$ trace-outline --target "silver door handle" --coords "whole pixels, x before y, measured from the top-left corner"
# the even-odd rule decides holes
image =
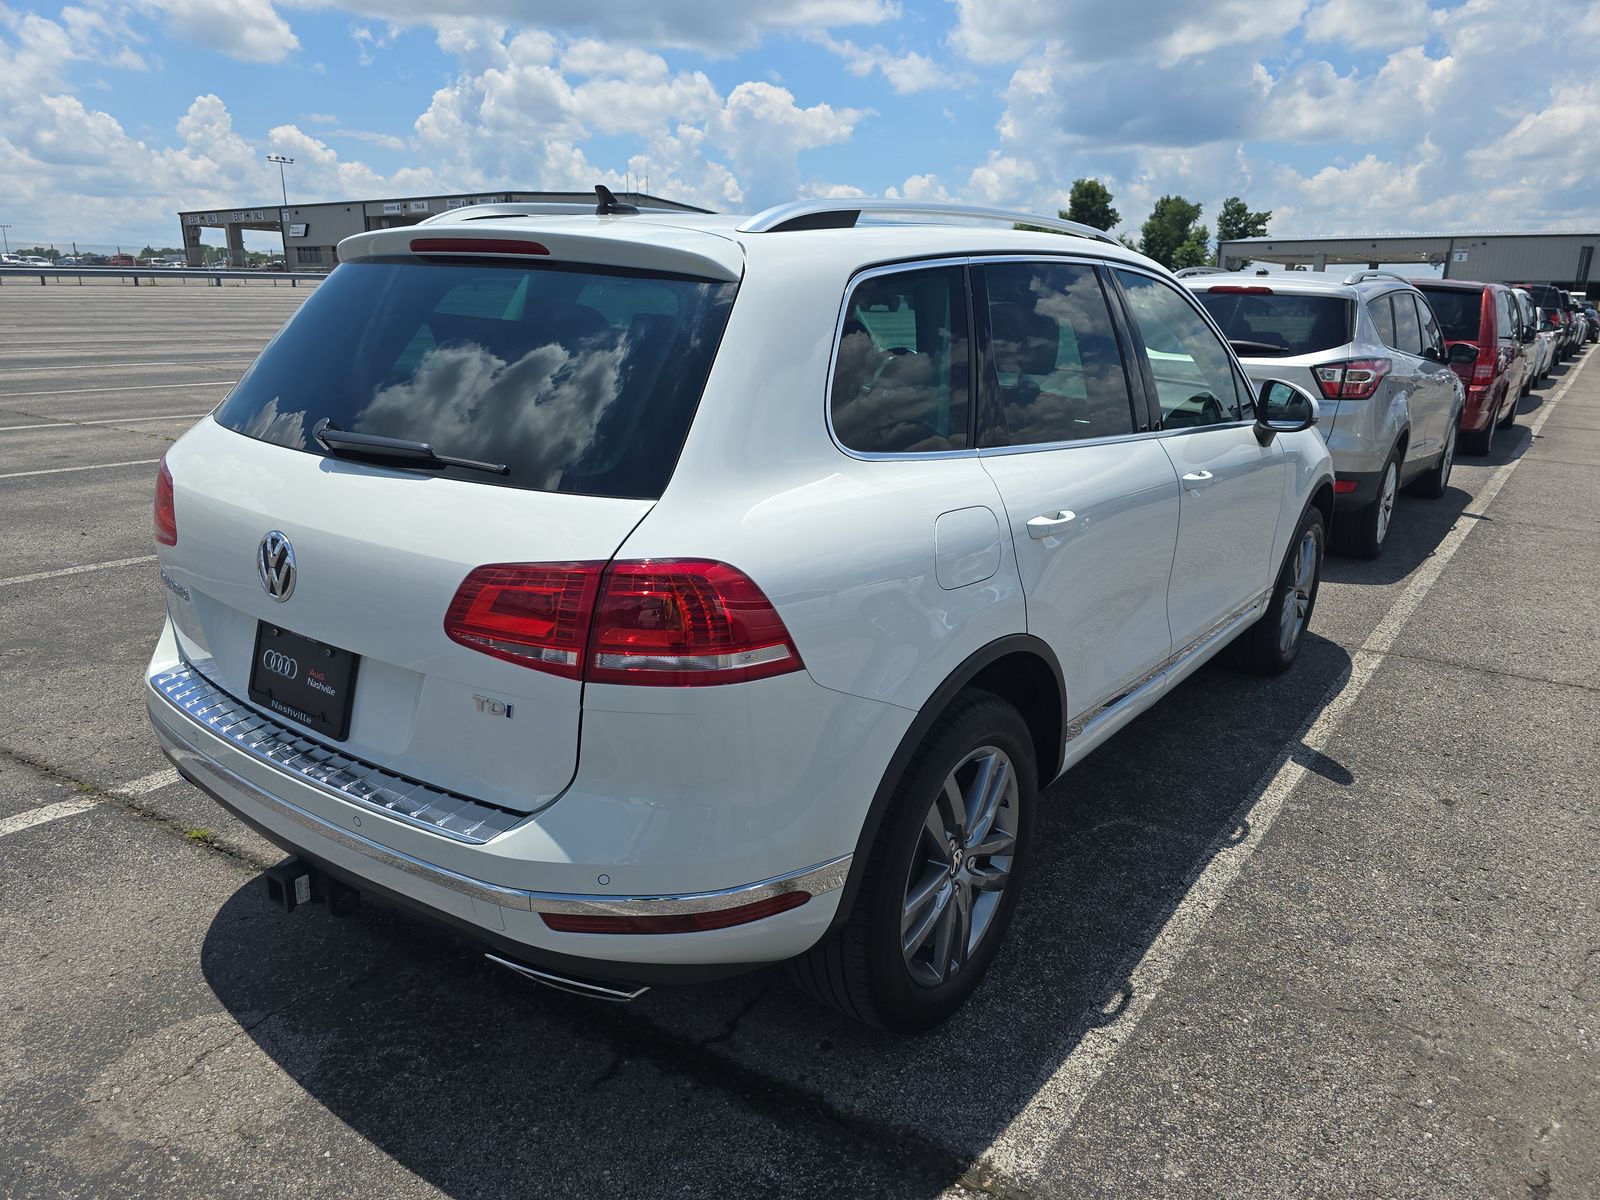
[[[1184,485],[1188,488],[1196,490],[1209,484],[1214,481],[1214,474],[1208,471],[1199,471],[1185,474],[1181,477]]]
[[[1027,521],[1027,528],[1030,538],[1037,540],[1064,534],[1075,519],[1075,512],[1062,510],[1052,514],[1042,514]]]

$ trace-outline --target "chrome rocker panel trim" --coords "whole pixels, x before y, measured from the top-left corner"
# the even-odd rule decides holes
[[[186,777],[208,792],[207,779],[214,780],[218,788],[245,794],[289,822],[376,863],[480,902],[517,910],[581,915],[660,916],[710,912],[756,902],[799,890],[818,896],[843,887],[853,856],[849,854],[781,876],[731,888],[684,894],[618,896],[549,892],[506,887],[457,872],[394,849],[340,827],[264,789],[223,766],[162,721],[154,722],[161,748]],[[158,696],[178,712],[188,713],[167,699],[163,692],[152,690],[151,704]]]

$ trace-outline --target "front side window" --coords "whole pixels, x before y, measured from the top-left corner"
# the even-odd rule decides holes
[[[1083,265],[1018,262],[985,266],[994,377],[1006,426],[994,436],[999,445],[1044,444],[1133,433],[1134,429],[1130,392],[1108,305],[1093,267]]]
[[[428,443],[440,455],[506,465],[505,476],[452,466],[439,473],[465,481],[547,492],[658,499],[677,463],[734,298],[735,284],[606,270],[461,261],[449,263],[373,260],[343,264],[324,281],[256,360],[214,415],[219,423],[241,434],[309,453],[327,454],[313,432],[324,418],[348,431]]]
[[[1423,328],[1424,346],[1433,348],[1438,354],[1442,362],[1444,355],[1444,347],[1441,329],[1430,304],[1424,297],[1419,294],[1412,297],[1417,306]]]
[[[1163,416],[1163,429],[1170,429],[1220,424],[1243,419],[1232,359],[1223,343],[1194,306],[1177,290],[1149,276],[1119,269],[1117,273],[1128,300],[1129,308],[1141,334]]]
[[[942,267],[875,275],[856,285],[847,304],[837,350],[830,400],[833,428],[842,446],[865,453],[925,453],[967,449],[969,398],[966,276],[963,267]]]

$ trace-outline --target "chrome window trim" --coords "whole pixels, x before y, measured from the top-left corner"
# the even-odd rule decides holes
[[[379,864],[477,901],[523,911],[584,915],[657,916],[710,912],[756,902],[801,889],[816,897],[844,886],[853,856],[849,854],[787,874],[744,885],[695,893],[617,896],[539,891],[495,884],[405,853],[343,828],[236,774],[167,724],[157,720],[155,726],[165,754],[188,775],[202,773],[215,779],[219,787],[247,794],[289,822]],[[183,712],[152,687],[152,693],[179,713]]]

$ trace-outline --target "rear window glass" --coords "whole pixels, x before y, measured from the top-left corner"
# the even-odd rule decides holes
[[[1477,290],[1454,288],[1421,288],[1448,340],[1476,341],[1479,337],[1482,306],[1482,292]]]
[[[322,283],[259,357],[214,415],[222,425],[247,436],[326,457],[312,430],[325,418],[344,430],[429,443],[440,455],[507,465],[507,476],[450,466],[439,473],[476,482],[538,491],[658,499],[675,467],[733,301],[736,285],[672,277],[516,265],[372,261],[343,264]]]
[[[1351,340],[1349,302],[1343,298],[1327,296],[1273,295],[1199,291],[1197,297],[1232,343],[1254,343],[1235,347],[1242,357],[1284,357],[1320,352],[1344,345]]]

